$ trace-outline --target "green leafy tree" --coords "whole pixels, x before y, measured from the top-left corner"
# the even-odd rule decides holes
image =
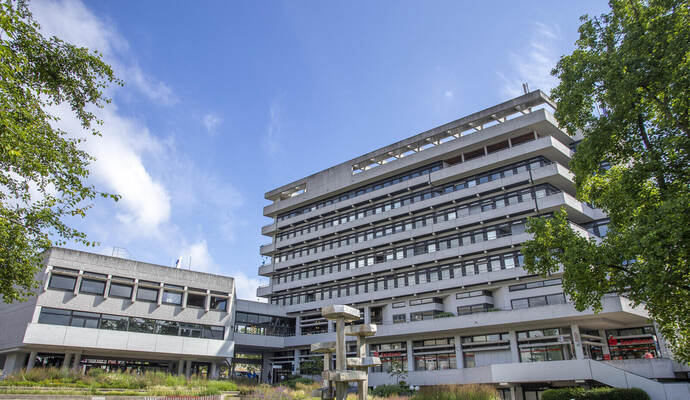
[[[571,136],[580,131],[583,135],[571,162],[578,198],[604,210],[610,218],[608,234],[600,241],[582,238],[570,225],[564,210],[549,219],[531,219],[527,228],[535,237],[523,247],[527,270],[544,274],[564,268],[564,288],[579,310],[590,308],[601,311],[601,298],[608,293],[617,293],[646,308],[673,349],[675,359],[690,362],[690,149],[690,25],[689,2],[679,0],[619,1],[612,0],[610,12],[595,18],[584,16],[579,30],[580,36],[573,53],[562,57],[552,72],[561,81],[551,94],[557,105],[556,118]]]
[[[397,381],[395,382],[399,385],[404,385],[405,380],[407,379],[408,375],[407,371],[405,370],[403,362],[397,360],[391,361],[391,368],[388,374]]]
[[[66,104],[77,117],[86,131],[98,136],[97,126],[101,123],[91,111],[93,106],[101,107],[109,101],[102,92],[109,83],[122,83],[115,78],[111,67],[104,62],[99,54],[66,43],[56,37],[47,38],[42,36],[24,1],[7,1],[0,2],[0,294],[6,303],[24,299],[38,286],[34,276],[40,268],[41,253],[54,244],[61,245],[69,241],[92,245],[84,233],[68,225],[65,221],[71,217],[84,217],[91,205],[89,201],[99,196],[117,200],[118,196],[101,192],[85,182],[89,174],[88,168],[92,158],[78,147],[82,140],[50,125],[58,119],[48,111],[53,105]]]
[[[301,375],[320,375],[323,371],[324,365],[324,361],[323,357],[311,357],[301,363],[300,370]]]

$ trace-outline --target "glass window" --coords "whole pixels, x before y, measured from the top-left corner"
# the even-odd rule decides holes
[[[42,307],[40,313],[38,322],[42,324],[50,324],[68,326],[70,323],[70,318],[71,312],[67,310],[55,309],[54,308]]]
[[[124,298],[131,298],[133,286],[118,283],[111,282],[109,292],[109,296],[113,297]]]
[[[220,326],[204,326],[203,337],[209,339],[216,339],[223,340],[224,338],[224,327]]]
[[[154,333],[155,320],[142,318],[138,318],[132,317],[129,322],[129,331],[133,332],[148,333]]]
[[[395,314],[397,315],[393,315],[393,322],[394,324],[401,323],[405,323],[406,321],[406,315],[404,314]]]
[[[159,290],[157,289],[142,287],[138,287],[136,299],[140,301],[157,302]]]
[[[54,289],[62,290],[73,291],[75,287],[77,278],[72,276],[69,276],[52,274],[49,285],[49,288]]]
[[[82,278],[80,290],[81,293],[86,293],[91,294],[102,295],[104,294],[105,286],[106,282],[104,281],[89,279]]]
[[[168,304],[172,304],[180,306],[182,305],[182,293],[178,292],[174,292],[170,290],[166,289],[164,290],[163,291],[163,303]]]
[[[155,329],[155,333],[160,334],[177,336],[179,333],[179,323],[174,321],[162,321],[158,320],[160,321],[156,321]]]
[[[511,301],[512,307],[512,309],[519,309],[528,308],[529,306],[528,299],[517,299]]]
[[[180,336],[190,337],[194,337],[198,338],[202,337],[203,325],[186,323],[180,323]]]
[[[105,314],[101,316],[99,328],[102,329],[124,331],[126,331],[128,326],[128,317],[111,315],[105,315]]]
[[[542,296],[537,296],[539,297],[533,297],[528,299],[529,301],[529,307],[534,307],[543,306],[547,304],[546,301],[546,297]]]
[[[99,320],[100,314],[84,312],[77,311],[73,311],[72,315],[71,326],[79,327],[92,328],[98,328],[99,324]]]
[[[201,308],[205,308],[206,295],[205,294],[201,294],[189,292],[187,296],[187,306],[190,307]]]

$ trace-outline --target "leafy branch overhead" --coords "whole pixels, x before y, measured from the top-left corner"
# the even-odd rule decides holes
[[[557,105],[556,118],[571,136],[581,132],[583,137],[569,165],[574,173],[578,199],[604,210],[610,218],[608,235],[601,239],[584,239],[563,210],[551,219],[530,219],[528,231],[535,235],[523,249],[528,270],[544,274],[564,268],[564,288],[580,311],[590,307],[601,311],[603,295],[617,293],[646,308],[668,341],[679,361],[690,362],[690,13],[688,1],[657,0],[653,1],[610,1],[611,11],[598,17],[583,16],[579,39],[572,54],[562,57],[552,73],[561,80],[551,94]]]
[[[58,106],[67,106],[79,120],[83,130],[97,137],[99,121],[92,110],[109,102],[102,92],[109,84],[122,84],[99,54],[64,42],[56,37],[46,38],[39,31],[39,26],[33,19],[24,2],[0,2],[0,294],[7,303],[26,298],[37,285],[35,275],[39,270],[42,252],[54,244],[63,244],[71,240],[87,245],[92,245],[84,233],[70,226],[66,221],[69,217],[84,217],[94,198],[101,197],[118,200],[118,195],[101,192],[86,182],[92,157],[79,148],[84,138],[80,132],[66,132],[51,126],[59,119],[49,111]]]

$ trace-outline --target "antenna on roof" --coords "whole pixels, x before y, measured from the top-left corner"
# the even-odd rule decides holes
[[[127,258],[132,259],[132,254],[126,248],[122,247],[113,246],[111,256],[114,257],[123,258]]]
[[[530,90],[529,91],[529,86],[527,82],[526,82],[522,84],[524,94],[528,94]]]

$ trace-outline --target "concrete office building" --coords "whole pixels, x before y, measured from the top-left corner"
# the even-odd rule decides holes
[[[690,368],[674,363],[643,307],[633,307],[625,297],[606,296],[601,313],[577,312],[562,290],[560,273],[546,278],[528,275],[522,268],[521,244],[531,236],[525,232],[525,218],[546,215],[565,207],[573,228],[588,237],[600,238],[606,231],[606,214],[577,200],[569,163],[578,141],[560,129],[552,113],[554,105],[538,90],[382,148],[265,193],[272,203],[264,208],[264,215],[274,220],[261,231],[273,241],[260,249],[271,261],[259,268],[259,274],[270,278],[270,285],[259,288],[257,293],[295,319],[295,336],[283,338],[283,350],[271,361],[278,366],[292,358],[295,371],[309,355],[308,346],[311,342],[333,340],[333,327],[318,314],[322,305],[347,304],[361,309],[364,322],[380,324],[377,335],[368,341],[371,354],[380,356],[384,364],[370,375],[370,384],[377,385],[395,381],[387,372],[396,361],[403,364],[411,384],[490,383],[498,386],[505,397],[535,399],[545,387],[582,384],[641,385],[655,398],[690,398],[687,383],[671,384],[675,380],[687,381]],[[238,350],[242,340],[235,335]]]
[[[405,381],[414,385],[480,383],[496,385],[505,399],[536,399],[546,387],[581,385],[637,386],[646,390],[655,399],[690,399],[689,366],[675,363],[644,309],[619,296],[606,296],[601,313],[578,312],[563,293],[560,274],[547,277],[531,276],[522,269],[521,244],[530,238],[525,229],[525,218],[546,215],[565,207],[573,227],[588,237],[601,238],[606,232],[606,214],[576,200],[569,162],[578,142],[559,129],[550,109],[552,103],[541,91],[535,91],[396,143],[268,192],[264,214],[274,220],[261,231],[273,240],[260,251],[271,260],[258,270],[270,283],[256,291],[267,303],[235,299],[233,279],[57,248],[47,253],[42,291],[28,303],[0,306],[0,366],[4,357],[5,371],[42,365],[160,369],[176,373],[217,375],[219,363],[228,363],[235,372],[242,365],[253,365],[266,381],[297,373],[306,373],[312,342],[335,341],[334,326],[320,316],[321,306],[344,303],[362,310],[362,322],[379,324],[378,334],[367,341],[370,354],[382,358],[383,365],[372,370],[369,379],[371,386],[395,382],[388,372],[397,364],[409,373]],[[354,341],[348,347],[354,356]]]

